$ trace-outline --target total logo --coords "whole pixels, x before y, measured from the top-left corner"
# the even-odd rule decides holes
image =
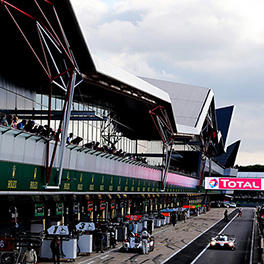
[[[209,181],[209,185],[212,189],[213,188],[217,187],[218,183],[217,179],[212,179]]]
[[[227,178],[229,177],[209,178],[210,177],[206,178],[206,183],[205,185],[207,189],[231,190],[263,190],[264,188],[264,177],[263,179],[259,178]]]

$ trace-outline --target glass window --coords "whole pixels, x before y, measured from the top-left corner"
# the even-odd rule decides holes
[[[48,97],[47,95],[43,95],[42,98],[42,110],[46,109],[44,110],[48,109],[48,100],[49,102]]]
[[[78,103],[75,103],[74,101],[73,106],[73,110],[78,110]]]
[[[55,107],[55,98],[51,98],[51,109],[53,110],[57,109]]]
[[[84,132],[83,135],[84,143],[88,142],[88,126],[87,122],[84,122],[83,125]]]
[[[36,94],[36,98],[35,109],[37,110],[41,110],[41,94]]]
[[[92,123],[90,120],[88,123],[88,141],[92,141],[93,139],[93,132]]]
[[[84,138],[84,132],[83,134],[84,125],[83,127],[84,123],[83,121],[80,121],[78,122],[79,126],[79,134],[78,135],[83,138]]]
[[[77,136],[78,134],[78,121],[73,121],[73,132],[74,136]]]

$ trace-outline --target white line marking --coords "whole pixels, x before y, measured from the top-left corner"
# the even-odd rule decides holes
[[[194,264],[201,256],[208,248],[210,244],[208,244],[204,249],[191,263],[192,264]],[[222,233],[233,221],[238,215],[238,212],[230,221],[218,234],[218,235]]]
[[[104,255],[116,250],[120,249],[123,246],[119,246],[121,247],[113,248],[113,249],[108,251],[101,255],[95,256],[93,257],[80,262],[78,263],[81,264],[89,264],[94,262],[93,260],[91,263],[91,259],[92,260],[99,258],[103,259],[104,257],[103,258],[100,256],[104,256]],[[161,230],[157,231],[158,232],[153,231],[153,236],[155,233],[155,235],[161,232],[164,232],[164,228],[162,228]],[[169,229],[167,228],[165,228],[165,229]]]
[[[250,263],[248,264],[252,264],[253,262],[253,258],[254,242],[254,235],[255,229],[254,231],[255,225],[255,208],[253,212],[254,214],[252,226],[252,232],[251,243],[250,258]]]
[[[104,259],[108,257],[110,255],[106,255],[102,257],[100,257],[100,259]]]
[[[161,264],[163,264],[170,259],[175,255],[177,254],[190,244],[196,239],[200,237],[200,236],[206,232],[215,225],[220,222],[223,218],[221,218],[221,219],[208,228],[203,232],[201,234],[194,238],[182,248],[177,251],[162,262]]]
[[[92,263],[95,261],[91,262],[91,260],[93,260],[97,258],[102,258],[102,256],[106,255],[113,251],[120,249],[122,246],[119,247],[115,248],[114,248],[110,250],[109,250],[106,252],[100,255],[95,256],[91,258],[90,258],[78,263],[79,264],[85,264],[83,263],[88,264]]]

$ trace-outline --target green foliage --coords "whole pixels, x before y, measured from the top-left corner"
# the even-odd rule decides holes
[[[264,172],[264,165],[257,164],[255,165],[241,166],[237,166],[239,172]]]

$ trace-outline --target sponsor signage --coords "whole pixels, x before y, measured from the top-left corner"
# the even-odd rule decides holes
[[[100,202],[100,210],[104,210],[106,208],[106,204],[104,200],[103,200],[101,201]]]
[[[93,211],[94,207],[93,201],[88,201],[87,206],[87,210],[89,211]]]
[[[95,229],[95,224],[92,222],[81,222],[76,225],[76,229],[79,231],[94,231]]]
[[[201,204],[197,204],[199,205],[183,205],[183,208],[188,208],[193,209],[202,207]]]
[[[171,216],[169,215],[171,214],[167,213],[162,212],[162,215],[166,217]]]
[[[14,238],[0,237],[0,251],[14,251],[15,241],[15,239]]]
[[[47,231],[49,235],[69,235],[69,231],[68,226],[60,226],[54,225],[50,227]]]
[[[113,199],[111,202],[111,209],[115,209],[115,201]]]
[[[56,213],[57,217],[58,215],[62,215],[64,210],[64,204],[60,202],[57,202],[56,205]]]
[[[35,216],[38,217],[42,217],[44,216],[45,208],[43,203],[39,203],[35,204]]]
[[[142,219],[142,215],[126,215],[126,218],[129,218],[130,221],[136,221],[140,219],[141,217]]]
[[[240,178],[214,177],[206,177],[205,180],[205,189],[212,190],[264,190],[264,179],[258,178]]]

